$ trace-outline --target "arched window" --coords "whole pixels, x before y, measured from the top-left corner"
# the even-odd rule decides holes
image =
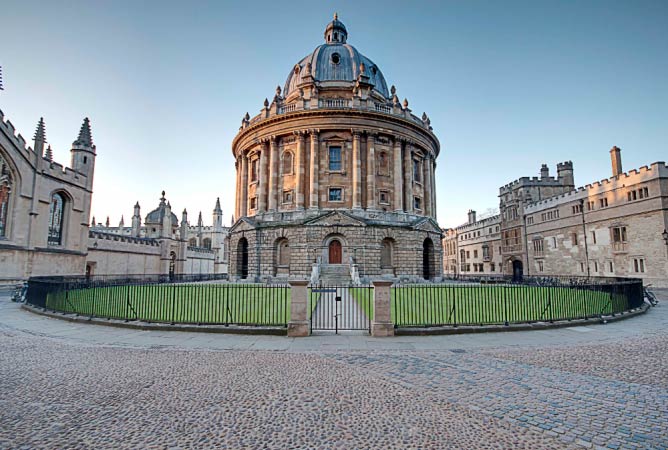
[[[209,238],[204,238],[202,242],[202,246],[207,249],[211,249],[211,239]]]
[[[194,238],[190,238],[188,242],[188,246],[192,247],[196,247],[197,245],[197,239],[193,237]]]
[[[289,266],[290,262],[290,250],[289,243],[287,239],[280,239],[277,244],[277,253],[278,251],[277,264],[279,266]]]
[[[0,155],[0,237],[6,237],[7,233],[9,218],[9,203],[12,186],[12,179],[7,162]]]
[[[392,268],[393,266],[392,243],[392,239],[386,237],[381,243],[381,268]]]
[[[283,175],[292,174],[293,170],[293,157],[291,152],[287,151],[286,150],[283,154],[282,165],[282,171]]]
[[[378,174],[381,175],[385,176],[389,175],[389,159],[386,152],[380,152],[378,156]]]
[[[50,205],[48,225],[48,245],[62,245],[62,237],[64,213],[65,199],[61,193],[54,193],[52,196]]]

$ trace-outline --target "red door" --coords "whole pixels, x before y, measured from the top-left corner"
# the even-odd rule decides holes
[[[342,249],[340,241],[336,240],[332,240],[329,245],[329,264],[342,264]]]

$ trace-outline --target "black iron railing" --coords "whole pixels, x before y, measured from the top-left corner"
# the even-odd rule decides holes
[[[129,279],[98,277],[94,280],[66,278],[34,278],[29,280],[29,287],[26,300],[28,304],[48,310],[82,316],[122,320],[177,324],[267,326],[287,326],[289,315],[290,285],[272,284],[191,283],[191,279],[180,278],[179,282],[169,282],[169,278]]]
[[[356,286],[352,285],[333,285],[320,284],[309,286],[308,290],[309,294],[308,313],[312,330],[328,330],[336,333],[340,330],[363,330],[370,332],[373,315],[373,297],[374,293],[373,286],[369,285]]]
[[[569,276],[558,279],[524,279],[524,283],[476,283],[421,284],[394,286],[391,292],[392,319],[396,327],[415,327],[510,324],[593,318],[605,315],[612,315],[640,307],[643,303],[641,279],[576,279]]]

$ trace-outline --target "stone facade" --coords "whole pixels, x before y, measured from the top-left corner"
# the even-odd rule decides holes
[[[497,275],[502,273],[501,235],[500,228],[501,223],[500,214],[476,221],[476,212],[470,209],[468,222],[453,229],[446,230],[445,237],[443,242],[444,252],[444,273],[450,276],[461,274],[466,275]]]
[[[503,273],[516,275],[555,276],[561,275],[638,277],[655,286],[668,287],[668,176],[668,169],[663,161],[622,173],[621,150],[615,146],[611,151],[612,177],[575,189],[573,181],[573,165],[569,162],[559,164],[559,178],[550,178],[544,164],[541,173],[541,178],[522,178],[499,189],[502,216],[469,223],[455,229],[446,230],[444,244],[444,267],[447,274],[456,274],[454,267],[462,268],[466,254],[483,245],[496,249],[501,246]],[[483,222],[493,220],[500,224],[501,240],[493,234],[477,236],[478,230],[491,229]]]
[[[165,198],[164,190],[158,206],[147,214],[142,225],[140,203],[135,203],[131,226],[125,226],[123,216],[117,228],[110,226],[108,218],[106,224],[98,223],[93,219],[90,229],[96,233],[89,242],[89,256],[87,260],[87,273],[104,274],[226,274],[228,270],[228,234],[229,228],[222,225],[222,211],[218,198],[213,211],[213,226],[204,226],[201,212],[196,226],[188,222],[187,210],[183,210],[180,226],[176,216],[171,210],[171,205]],[[103,248],[93,247],[100,237],[109,236],[113,242],[120,242],[112,248]],[[157,254],[158,264],[147,255],[147,243],[164,249]],[[121,253],[113,257],[104,254],[104,252]]]
[[[293,66],[283,90],[279,86],[272,101],[266,100],[260,114],[252,118],[247,113],[232,145],[237,171],[236,222],[230,231],[230,275],[234,278],[264,279],[273,277],[316,278],[334,266],[347,266],[353,279],[379,276],[434,279],[441,276],[441,231],[436,222],[435,166],[440,147],[425,113],[421,119],[412,114],[407,101],[400,103],[394,87],[388,90],[380,68],[347,43],[347,29],[336,18],[325,31],[325,44]]]
[[[70,168],[54,161],[51,147],[47,145],[45,123],[40,118],[34,138],[34,148],[28,147],[24,139],[0,111],[0,282],[12,282],[32,276],[81,274],[84,270],[86,256],[96,148],[92,141],[89,121],[85,118],[77,139],[72,143]]]

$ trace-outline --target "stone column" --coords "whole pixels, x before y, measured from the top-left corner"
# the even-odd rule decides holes
[[[405,199],[405,211],[409,213],[413,212],[413,188],[412,145],[411,143],[407,142],[405,146],[404,153],[404,166],[403,170],[405,187],[404,185]]]
[[[248,159],[247,155],[242,153],[241,158],[241,173],[242,171],[241,179],[241,183],[240,206],[239,217],[243,217],[247,216],[248,212],[247,206],[248,198]]]
[[[303,210],[305,202],[304,195],[304,179],[305,169],[304,152],[305,136],[303,132],[295,132],[297,135],[297,146],[295,166],[296,179],[295,190],[296,210]]]
[[[353,190],[352,205],[353,209],[361,209],[361,171],[360,148],[360,132],[357,130],[353,130],[352,167],[352,178]]]
[[[318,130],[311,130],[310,133],[311,140],[310,141],[311,146],[310,149],[310,172],[309,203],[309,208],[313,209],[317,209],[319,204],[318,200],[319,186],[318,177],[319,179],[319,165],[318,142]]]
[[[430,168],[430,157],[427,153],[424,158],[422,163],[423,191],[423,197],[424,205],[423,210],[425,216],[431,216],[431,191]]]
[[[390,289],[393,281],[373,281],[374,291],[374,315],[371,327],[371,335],[374,337],[386,337],[394,335],[394,326],[391,320]]]
[[[399,138],[395,136],[394,145],[393,178],[394,184],[394,209],[397,213],[403,211],[403,178],[402,167],[401,146],[401,142]]]
[[[291,290],[290,305],[290,321],[288,325],[287,333],[288,337],[304,337],[309,335],[309,323],[307,317],[308,293],[307,286],[309,281],[290,281]]]
[[[236,181],[235,188],[235,210],[234,214],[235,220],[240,216],[239,212],[241,207],[240,200],[241,189],[240,188],[241,182],[240,184],[241,174],[241,162],[240,157],[236,157],[235,164]]]
[[[268,201],[268,209],[271,211],[276,211],[278,203],[278,176],[279,170],[278,149],[277,140],[275,136],[270,137],[270,160],[269,169],[270,173]]]
[[[436,206],[437,200],[436,195],[435,172],[436,165],[435,156],[430,161],[430,173],[431,187],[432,197],[431,195],[432,205],[431,211],[433,219],[437,220],[437,210]]]
[[[267,168],[268,164],[268,159],[269,146],[267,141],[263,141],[260,156],[260,165],[258,179],[258,187],[259,191],[258,198],[258,213],[266,212],[267,206],[267,195],[269,180]]]
[[[367,137],[367,174],[366,178],[367,190],[367,199],[366,208],[372,210],[377,209],[376,196],[376,176],[375,143],[374,135],[368,132]]]

